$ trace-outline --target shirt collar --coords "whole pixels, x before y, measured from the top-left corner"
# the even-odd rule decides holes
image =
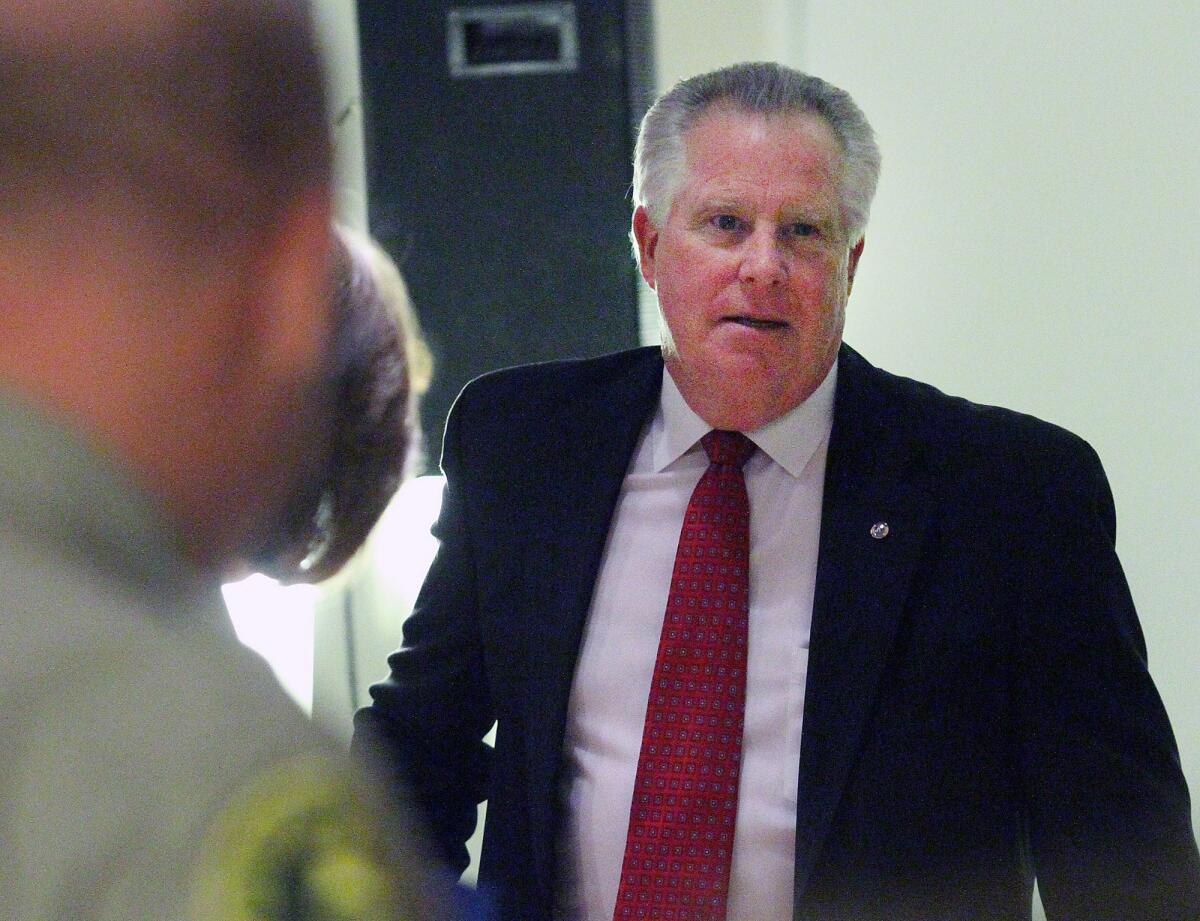
[[[832,427],[838,365],[836,361],[827,376],[809,398],[779,418],[756,430],[746,433],[761,451],[781,466],[793,477],[798,478],[819,447],[828,440]],[[687,404],[670,374],[664,366],[660,401],[656,422],[660,424],[658,436],[653,447],[653,469],[660,472],[691,450],[711,428]]]

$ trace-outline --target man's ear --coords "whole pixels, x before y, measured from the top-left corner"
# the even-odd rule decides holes
[[[247,313],[258,314],[251,320],[260,339],[256,344],[262,372],[269,378],[294,379],[298,369],[311,369],[317,365],[326,347],[332,325],[331,280],[332,233],[330,201],[323,190],[316,190],[299,198],[274,222],[255,259],[250,289],[255,294],[255,303],[246,306]]]
[[[863,251],[865,244],[865,236],[850,250],[848,264],[847,295],[852,289],[853,283],[858,263]]]
[[[635,210],[632,221],[634,237],[638,246],[640,271],[648,286],[653,289],[655,286],[654,259],[659,233],[650,218],[644,206],[640,206]]]

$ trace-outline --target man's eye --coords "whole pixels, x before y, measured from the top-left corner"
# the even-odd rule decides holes
[[[722,231],[735,231],[739,229],[741,224],[738,218],[732,215],[723,214],[715,216],[712,220],[713,225],[718,229]]]
[[[818,231],[815,225],[803,222],[797,222],[788,226],[788,231],[792,236],[801,237],[808,237],[816,235]]]

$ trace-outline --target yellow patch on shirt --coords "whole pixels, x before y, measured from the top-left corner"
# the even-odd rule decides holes
[[[350,781],[330,760],[306,755],[260,774],[231,800],[210,827],[193,887],[190,916],[198,921],[395,921],[399,901],[391,870],[383,862],[388,847],[380,838],[379,820],[355,794]]]

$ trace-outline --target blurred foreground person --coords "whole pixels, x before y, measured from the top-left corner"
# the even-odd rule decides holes
[[[296,495],[322,480],[332,443],[336,358],[331,354],[329,152],[321,79],[306,5],[290,0],[192,0],[172,2],[5,3],[0,14],[0,433],[0,917],[24,919],[373,919],[445,917],[406,828],[383,827],[383,810],[284,695],[264,663],[237,643],[222,606],[219,583],[277,534]]]

